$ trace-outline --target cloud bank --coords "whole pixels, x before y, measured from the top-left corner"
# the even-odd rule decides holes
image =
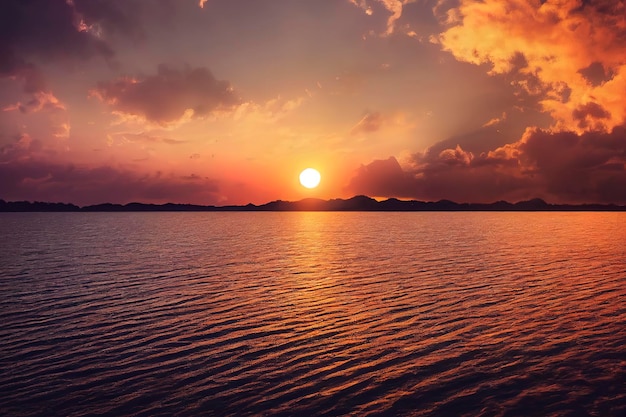
[[[3,199],[60,202],[70,202],[81,205],[109,202],[124,203],[136,201],[159,203],[184,201],[199,204],[214,204],[220,200],[218,183],[214,180],[194,175],[184,176],[167,175],[160,172],[142,173],[107,165],[93,167],[38,160],[21,160],[0,165],[0,176],[3,180],[0,184],[0,193]]]
[[[479,155],[464,150],[459,146],[438,151],[433,148],[412,155],[404,169],[395,158],[374,161],[360,168],[348,187],[350,193],[377,196],[389,196],[427,200],[448,199],[461,202],[491,202],[503,199],[511,201],[516,201],[538,197],[557,203],[575,203],[596,202],[625,204],[626,200],[626,126],[617,126],[610,132],[591,131],[580,134],[574,131],[562,131],[556,132],[530,127],[519,141]]]

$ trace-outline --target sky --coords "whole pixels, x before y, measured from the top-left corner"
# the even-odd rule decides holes
[[[348,198],[355,195],[433,201],[445,199],[461,202],[520,201],[538,197],[552,203],[626,203],[626,2],[613,0],[5,0],[0,3],[0,199],[63,202],[85,205],[107,202],[185,203],[215,205],[241,204],[309,198]],[[322,180],[318,188],[308,189],[298,183],[299,172],[310,166],[320,171]]]

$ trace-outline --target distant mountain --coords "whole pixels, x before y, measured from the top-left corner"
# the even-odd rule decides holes
[[[0,199],[0,212],[68,212],[81,211],[81,207],[71,204],[59,203],[37,202],[20,201],[12,202],[6,202]]]
[[[159,205],[133,202],[124,205],[108,203],[80,207],[73,204],[23,201],[11,202],[0,200],[0,212],[151,212],[202,211],[626,211],[626,206],[597,204],[565,205],[550,204],[539,198],[526,201],[521,201],[513,204],[505,201],[499,201],[492,203],[458,203],[447,200],[442,200],[435,202],[427,202],[412,200],[400,200],[395,198],[379,201],[360,194],[349,199],[336,199],[326,200],[310,198],[292,202],[279,200],[270,202],[260,205],[249,204],[241,206],[232,205],[228,206],[199,205],[167,203]]]

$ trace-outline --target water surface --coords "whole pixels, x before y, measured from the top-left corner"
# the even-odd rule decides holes
[[[0,215],[0,415],[112,415],[310,415],[623,416],[626,412],[626,213],[248,213],[4,213]]]

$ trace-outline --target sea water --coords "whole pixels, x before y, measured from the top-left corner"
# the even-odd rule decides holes
[[[1,213],[0,222],[0,415],[15,416],[323,415],[622,416],[626,411],[626,213],[492,213],[250,212],[214,213]]]

